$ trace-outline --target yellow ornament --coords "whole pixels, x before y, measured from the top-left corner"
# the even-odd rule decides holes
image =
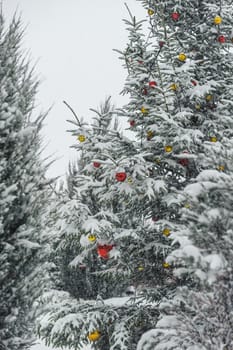
[[[163,264],[164,269],[165,268],[169,268],[171,265],[169,263],[165,262]]]
[[[222,22],[222,18],[220,16],[216,16],[214,19],[214,24],[217,25],[221,24]]]
[[[210,136],[210,142],[217,142],[217,137],[216,136],[212,136],[211,138]]]
[[[144,106],[143,108],[142,106],[141,111],[143,114],[148,114],[148,108],[147,110]]]
[[[162,161],[158,158],[157,157],[154,161],[155,163],[160,164],[161,162]]]
[[[166,150],[164,151],[168,153],[172,152],[173,148],[171,145],[167,145],[163,148]]]
[[[187,210],[188,209],[191,207],[189,203],[185,203],[184,206]]]
[[[169,228],[165,228],[163,231],[163,235],[167,237],[170,235],[171,231]]]
[[[154,136],[154,132],[151,130],[150,129],[147,133],[147,139],[149,139],[149,140]]]
[[[185,54],[184,53],[180,53],[178,57],[179,61],[184,62],[186,59],[187,58]]]
[[[225,169],[224,165],[220,165],[216,168],[220,171],[224,171]]]
[[[200,104],[196,104],[195,107],[196,110],[200,110],[201,109],[201,105]]]
[[[132,185],[133,181],[131,177],[127,177],[127,181],[130,185],[131,183]]]
[[[154,12],[152,9],[148,9],[148,11],[147,11],[149,16],[153,16]]]
[[[101,333],[97,330],[94,331],[88,334],[88,339],[93,342],[97,341],[101,337]]]
[[[140,265],[138,267],[138,271],[143,271],[144,270],[144,266]]]
[[[88,237],[88,240],[91,242],[95,242],[96,240],[96,235],[92,234],[91,233]]]
[[[86,136],[84,135],[78,135],[78,138],[79,142],[83,142],[86,141]]]
[[[206,96],[206,101],[208,102],[212,100],[213,96],[209,94]]]
[[[170,89],[174,91],[177,91],[178,87],[178,85],[174,83],[172,85],[171,83]]]

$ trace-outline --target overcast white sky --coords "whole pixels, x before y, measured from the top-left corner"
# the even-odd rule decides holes
[[[88,109],[97,107],[106,96],[111,95],[113,101],[118,107],[128,100],[119,95],[123,87],[126,74],[122,66],[122,62],[118,58],[118,54],[113,51],[114,48],[123,49],[127,40],[127,33],[122,19],[129,17],[123,2],[126,2],[135,16],[141,19],[146,15],[140,4],[135,0],[3,0],[3,10],[7,20],[11,18],[16,9],[21,15],[24,25],[27,26],[24,38],[24,46],[31,51],[32,63],[37,61],[36,70],[41,82],[38,98],[40,109],[45,110],[53,104],[53,108],[47,119],[45,128],[46,140],[50,142],[46,152],[48,154],[55,153],[56,157],[62,158],[51,167],[49,175],[62,175],[66,172],[68,161],[76,158],[76,152],[68,147],[76,141],[65,131],[70,127],[66,121],[72,115],[61,101],[66,100],[74,108],[78,115],[90,118],[92,114]]]

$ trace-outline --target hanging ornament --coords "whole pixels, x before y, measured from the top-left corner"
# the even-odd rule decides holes
[[[188,203],[185,203],[184,206],[187,210],[188,209],[192,206]]]
[[[220,171],[224,171],[225,169],[224,165],[220,165],[216,168]]]
[[[181,164],[183,166],[188,166],[189,162],[189,159],[185,158],[181,158],[180,160],[179,158],[179,164]],[[182,152],[187,154],[189,152],[187,151]]]
[[[139,265],[137,269],[139,270],[137,271],[144,271],[144,266],[143,265]]]
[[[77,138],[79,142],[85,142],[86,138],[85,135],[81,134],[80,135],[79,134]]]
[[[93,342],[98,341],[101,336],[101,333],[97,330],[94,331],[88,334],[88,336],[87,336],[90,341]]]
[[[191,80],[192,85],[195,86],[197,85],[197,82],[195,80]]]
[[[96,240],[96,235],[92,234],[88,235],[88,240],[91,242],[95,242]]]
[[[165,42],[163,41],[159,41],[159,47],[162,48],[164,46]]]
[[[210,94],[209,93],[206,97],[206,101],[208,102],[212,100],[213,96]]]
[[[154,135],[154,132],[152,130],[148,130],[150,131],[147,131],[147,139],[148,141],[152,139]]]
[[[128,175],[124,172],[117,172],[115,175],[116,180],[119,182],[124,182],[127,176]]]
[[[210,142],[215,142],[213,143],[217,142],[217,137],[216,136],[212,136],[211,138],[210,136]]]
[[[172,20],[177,21],[179,20],[180,16],[181,15],[177,12],[173,12],[171,15]]]
[[[141,112],[144,114],[148,114],[148,109],[143,106],[141,109]]]
[[[174,91],[177,91],[178,87],[178,85],[174,83],[170,85],[170,89]]]
[[[143,95],[147,95],[148,93],[148,92],[147,88],[143,88],[142,93]]]
[[[165,228],[163,231],[163,235],[167,237],[170,235],[171,231],[169,228]]]
[[[148,11],[147,11],[149,16],[153,16],[154,15],[154,11],[152,9],[148,9]]]
[[[109,252],[112,250],[113,246],[114,245],[103,244],[105,245],[98,245],[97,250],[98,255],[102,258],[104,259],[108,259],[109,257]]]
[[[157,83],[154,81],[150,81],[149,83],[149,87],[153,88],[157,86]]]
[[[143,64],[143,61],[142,60],[138,60],[139,65],[140,64]]]
[[[132,184],[133,183],[133,179],[131,177],[127,177],[127,182],[128,184]]]
[[[179,61],[184,62],[185,61],[187,57],[184,53],[180,53],[178,56]]]
[[[164,148],[165,152],[168,153],[172,152],[173,148],[171,145],[166,145]]]
[[[168,262],[164,262],[163,265],[164,268],[169,268],[171,266]]]
[[[99,168],[101,164],[98,162],[93,162],[93,166],[96,168]]]
[[[215,16],[214,20],[213,21],[215,25],[220,25],[222,22],[222,18],[219,16]]]
[[[129,122],[131,127],[135,126],[136,123],[135,120],[130,120],[130,122]]]
[[[153,215],[151,219],[153,222],[157,222],[159,219],[159,217],[155,215],[154,216]]]
[[[226,39],[224,35],[220,35],[217,40],[218,40],[219,43],[225,43],[226,41]]]
[[[201,105],[200,104],[196,104],[195,107],[196,110],[200,110],[201,109]]]

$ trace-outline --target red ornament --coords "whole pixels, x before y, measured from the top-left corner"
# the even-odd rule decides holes
[[[129,122],[131,127],[135,126],[135,120],[130,120],[130,122]]]
[[[155,81],[150,81],[149,83],[149,87],[153,88],[158,85],[157,84]]]
[[[109,252],[112,250],[113,246],[114,245],[109,245],[105,244],[103,245],[98,245],[97,250],[98,255],[102,258],[104,259],[108,259],[109,257]]]
[[[127,176],[125,172],[119,172],[117,173],[116,173],[115,177],[118,182],[124,182]]]
[[[196,86],[197,84],[198,83],[194,80],[191,80],[192,85]]]
[[[220,35],[217,40],[219,41],[217,42],[224,43],[226,42],[226,39],[224,35]]]
[[[142,91],[143,95],[147,95],[148,93],[147,87],[146,89],[145,87]]]
[[[159,47],[162,48],[164,46],[165,42],[163,41],[159,41]]]
[[[86,265],[82,264],[78,266],[80,267],[79,268],[82,270],[86,269]]]
[[[140,64],[143,64],[143,61],[142,60],[138,60],[139,65]]]
[[[188,166],[189,162],[189,159],[185,158],[181,158],[180,160],[179,158],[179,164],[181,164],[183,166]],[[186,151],[182,152],[187,154],[189,152]]]
[[[98,162],[93,162],[93,166],[96,168],[99,168],[101,164]]]
[[[175,21],[178,21],[180,16],[180,14],[176,12],[174,12],[171,14],[171,18]]]
[[[159,219],[159,217],[157,216],[152,216],[152,218],[151,218],[153,222],[157,222]]]

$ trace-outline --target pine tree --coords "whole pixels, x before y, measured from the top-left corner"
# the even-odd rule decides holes
[[[41,145],[40,132],[45,115],[41,115],[33,119],[34,103],[38,84],[30,67],[20,48],[23,33],[20,20],[14,18],[7,29],[5,25],[2,12],[0,18],[0,148],[0,263],[1,267],[0,282],[0,348],[4,350],[16,350],[29,348],[34,340],[33,331],[34,313],[31,308],[35,298],[39,296],[46,283],[47,274],[44,274],[38,286],[38,280],[42,276],[39,263],[44,263],[44,255],[42,261],[41,251],[45,238],[42,234],[45,220],[41,219],[47,198],[47,189],[49,181],[45,179],[46,166],[41,162]]]
[[[231,5],[226,1],[218,4],[201,1],[186,3],[150,0],[141,2],[145,8],[149,21],[149,31],[145,28],[144,21],[137,21],[129,10],[130,19],[125,21],[129,35],[129,43],[124,51],[118,51],[124,61],[128,74],[123,93],[129,94],[129,103],[118,111],[118,116],[128,118],[133,138],[127,141],[124,137],[113,139],[107,158],[103,147],[96,161],[102,162],[100,182],[95,185],[95,198],[102,211],[109,207],[116,216],[107,218],[111,223],[106,236],[106,226],[99,229],[101,215],[91,228],[98,234],[92,238],[96,243],[111,236],[117,254],[108,259],[101,275],[110,271],[115,279],[121,276],[123,283],[136,286],[137,294],[126,304],[109,306],[107,295],[78,307],[68,295],[61,311],[58,302],[53,313],[53,325],[46,318],[41,327],[43,333],[57,345],[66,345],[75,348],[94,331],[91,341],[94,348],[99,350],[104,346],[113,349],[134,349],[138,346],[138,350],[155,349],[215,349],[231,346],[231,317],[228,313],[231,303],[231,270],[228,277],[226,266],[231,266],[231,231],[226,237],[229,247],[220,248],[222,241],[220,231],[229,224],[230,193],[227,199],[224,215],[215,215],[219,205],[221,182],[226,185],[228,180],[223,173],[231,170],[232,104],[232,70],[231,66],[232,54],[228,51],[231,44],[231,11],[226,10]],[[78,193],[84,194],[80,202],[90,206],[90,188],[93,189],[93,174],[89,174],[78,185]],[[82,125],[76,125],[75,134],[78,126],[78,140],[86,151],[87,161],[90,154],[90,140],[99,144]],[[217,336],[216,328],[205,326],[210,322],[224,324]],[[88,257],[90,244],[83,244],[82,256]],[[213,221],[213,214],[217,218],[222,217],[220,228]],[[220,302],[220,308],[211,309],[211,303]],[[212,236],[213,228],[216,235],[215,242]],[[225,187],[224,194],[228,192],[230,187]],[[196,196],[194,189],[201,189]],[[204,188],[209,192],[203,197]],[[213,188],[217,188],[217,194],[213,193]],[[213,293],[208,283],[213,285]],[[67,304],[72,305],[67,312]],[[76,330],[72,331],[76,320]],[[204,302],[205,310],[201,309]]]

